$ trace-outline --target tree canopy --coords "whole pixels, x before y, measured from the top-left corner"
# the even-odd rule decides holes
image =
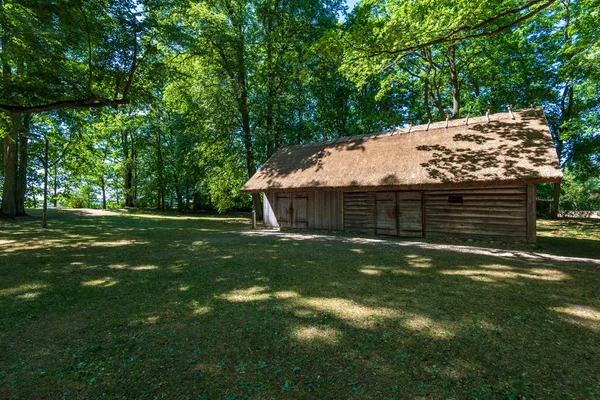
[[[0,82],[0,134],[3,138],[2,213],[11,216],[25,214],[25,205],[39,205],[46,176],[49,201],[74,206],[115,207],[119,206],[191,209],[208,208],[223,211],[253,207],[260,213],[260,197],[239,194],[240,186],[281,146],[376,131],[403,125],[476,115],[539,104],[546,113],[561,163],[567,172],[564,187],[539,187],[539,196],[554,197],[556,210],[562,189],[562,208],[600,208],[600,0],[505,0],[501,1],[361,0],[351,11],[339,0],[0,0],[1,77]]]

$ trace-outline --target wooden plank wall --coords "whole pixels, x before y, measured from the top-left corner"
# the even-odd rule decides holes
[[[425,191],[425,231],[427,237],[450,237],[505,241],[519,241],[524,242],[528,240],[527,191],[526,185],[516,187],[503,187],[468,189],[461,189],[430,191]],[[449,203],[448,197],[452,196],[462,196],[463,203]]]
[[[312,191],[308,193],[308,229],[314,229],[336,231],[341,231],[343,227],[342,200],[342,191]]]
[[[376,214],[375,210],[376,206],[376,192],[344,192],[343,196],[344,204],[344,230],[354,232],[374,235],[376,227]]]
[[[308,192],[288,193],[281,193],[273,192],[265,193],[263,206],[265,226],[286,228],[293,227],[297,229],[305,228],[322,230],[339,231],[343,230],[342,197],[343,195],[341,191],[306,191]],[[290,197],[294,202],[294,211],[295,209],[294,221],[288,221],[289,217],[289,201]],[[284,199],[288,201],[280,201],[277,199]],[[303,206],[303,202],[306,202],[306,206]]]
[[[423,231],[422,196],[422,192],[414,191],[403,191],[397,192],[398,206],[398,235],[404,237],[423,237]]]
[[[536,185],[534,184],[528,184],[527,187],[527,241],[530,243],[535,243],[536,241]]]

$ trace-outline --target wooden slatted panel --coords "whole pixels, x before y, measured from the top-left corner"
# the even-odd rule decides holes
[[[308,193],[308,227],[312,229],[326,230],[335,231],[342,230],[342,191],[316,191]]]
[[[375,192],[344,192],[343,197],[343,208],[344,230],[355,232],[370,234],[375,234]]]
[[[386,235],[395,236],[398,234],[397,219],[397,209],[396,192],[377,192],[375,198],[376,196],[376,234],[381,235]]]
[[[398,232],[399,236],[408,237],[422,237],[423,233],[423,229],[422,224],[423,220],[422,207],[422,192],[398,192]]]
[[[306,192],[293,193],[293,227],[298,228],[308,228],[308,198]]]
[[[290,227],[292,222],[290,218],[291,196],[289,193],[277,193],[276,210],[276,214],[279,225],[281,228]]]
[[[425,217],[426,235],[430,237],[449,237],[483,239],[503,241],[525,241],[527,234],[527,191],[525,186],[519,187],[490,188],[455,190],[439,190],[425,192]],[[462,196],[463,203],[448,203],[448,196]]]
[[[527,241],[530,243],[536,243],[536,184],[528,184],[527,187]]]

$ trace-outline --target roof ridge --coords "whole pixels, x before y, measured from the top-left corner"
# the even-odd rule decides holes
[[[489,123],[507,119],[515,120],[511,115],[510,111],[474,117],[470,115],[464,118],[456,119],[450,119],[447,121],[439,121],[406,127],[400,127],[382,131],[349,136],[340,136],[334,139],[329,139],[288,146],[281,148],[281,150],[302,147],[317,146],[341,143],[346,143],[360,140],[380,137],[393,136],[398,134],[424,132],[452,128],[477,124],[484,122]],[[518,110],[511,110],[516,115],[531,110],[537,110],[539,106]]]

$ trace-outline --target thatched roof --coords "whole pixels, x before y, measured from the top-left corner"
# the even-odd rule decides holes
[[[337,140],[293,146],[279,149],[242,188],[243,192],[289,191],[306,190],[356,190],[415,189],[486,185],[501,185],[548,182],[561,182],[562,175],[550,132],[541,108],[537,108],[514,112],[514,120],[509,113],[489,115],[489,123],[485,116],[470,119],[467,126],[465,119],[450,121],[447,128],[445,122],[432,123],[427,131],[427,125],[393,130],[371,135],[341,138]]]

